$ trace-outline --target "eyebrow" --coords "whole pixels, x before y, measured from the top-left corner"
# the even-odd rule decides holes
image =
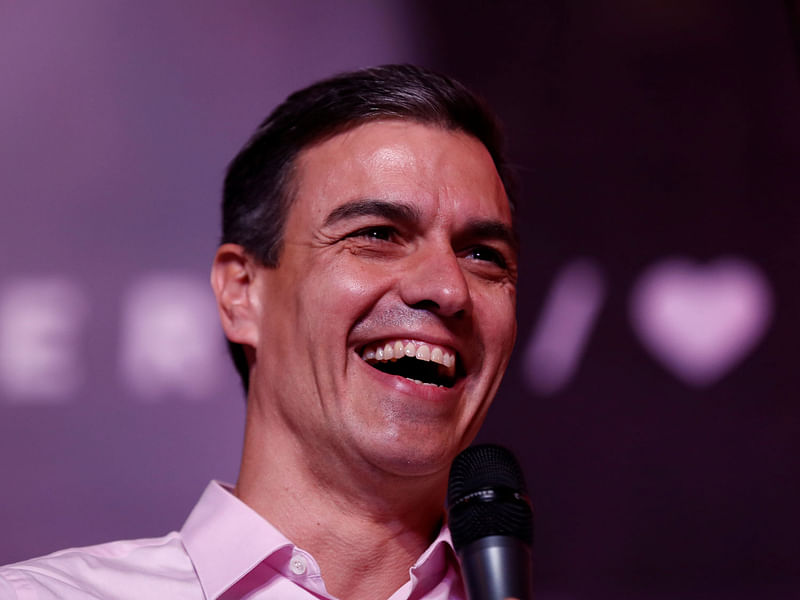
[[[358,199],[339,206],[329,213],[325,220],[325,225],[328,226],[347,219],[364,216],[376,216],[399,222],[410,223],[418,222],[421,217],[418,209],[407,205],[374,199]]]

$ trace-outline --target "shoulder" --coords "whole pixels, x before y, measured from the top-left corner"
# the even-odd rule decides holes
[[[199,599],[203,596],[192,565],[178,533],[174,532],[160,538],[120,541],[93,546],[63,550],[49,555],[0,568],[0,600],[98,598],[140,599],[144,597],[187,599]]]

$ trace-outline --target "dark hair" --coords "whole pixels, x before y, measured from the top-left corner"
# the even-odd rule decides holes
[[[222,214],[222,243],[238,243],[251,255],[266,266],[277,266],[281,251],[283,231],[292,197],[292,174],[296,157],[306,148],[369,121],[393,119],[407,119],[467,133],[478,139],[488,150],[503,182],[513,211],[512,180],[503,153],[501,132],[496,118],[481,100],[460,83],[446,76],[413,65],[388,65],[341,74],[314,84],[292,94],[268,116],[229,165],[224,184]],[[246,391],[249,384],[249,364],[242,345],[229,342],[230,352]]]

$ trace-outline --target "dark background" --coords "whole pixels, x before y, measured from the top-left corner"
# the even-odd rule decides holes
[[[130,285],[151,273],[181,273],[203,284],[216,241],[218,195],[224,166],[258,121],[292,90],[335,71],[388,62],[415,62],[450,73],[482,93],[502,117],[520,182],[519,226],[523,241],[517,354],[479,440],[504,442],[518,453],[525,469],[536,513],[535,565],[537,597],[544,599],[800,598],[800,453],[798,389],[800,210],[797,206],[800,124],[795,4],[773,1],[649,0],[446,2],[268,2],[124,4],[7,3],[0,5],[0,190],[5,216],[0,223],[0,294],[27,278],[62,277],[81,289],[91,309],[77,336],[84,382],[59,398],[40,398],[0,387],[0,563],[113,538],[154,536],[179,527],[209,478],[235,479],[244,411],[235,379],[227,365],[204,391],[145,398],[120,375],[122,322]],[[703,386],[687,381],[646,348],[631,323],[630,295],[645,271],[667,259],[691,260],[700,272],[725,256],[747,261],[767,283],[772,299],[769,324],[743,357]],[[605,295],[574,371],[558,388],[545,393],[528,384],[525,354],[555,280],[576,259],[590,260],[604,285]]]

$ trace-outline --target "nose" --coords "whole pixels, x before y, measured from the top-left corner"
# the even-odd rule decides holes
[[[401,297],[408,306],[431,311],[443,317],[458,317],[470,313],[472,306],[472,300],[468,282],[456,256],[451,250],[430,252],[430,248],[426,256],[417,256],[406,268],[406,272],[402,274]]]

